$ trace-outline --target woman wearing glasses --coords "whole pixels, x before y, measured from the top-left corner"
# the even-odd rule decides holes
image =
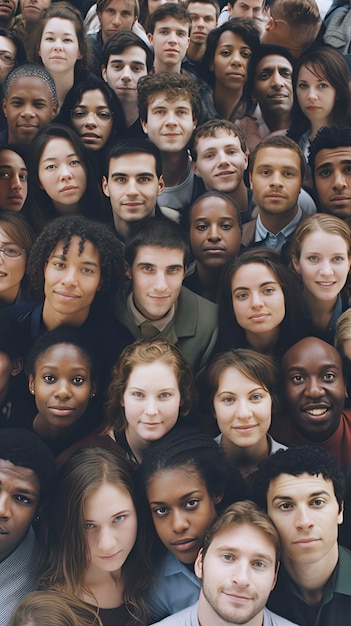
[[[32,207],[30,219],[36,232],[40,232],[47,223],[58,216],[78,213],[96,220],[104,221],[102,192],[95,179],[88,154],[82,142],[73,130],[63,125],[53,124],[45,128],[37,137],[32,145],[31,173],[30,177],[33,192],[31,197]]]
[[[34,235],[30,227],[22,217],[9,211],[2,211],[0,214],[0,306],[6,306],[27,298],[29,296],[28,287],[25,276],[28,257],[34,241]]]

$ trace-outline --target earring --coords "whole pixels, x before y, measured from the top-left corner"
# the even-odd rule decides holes
[[[95,391],[94,393],[93,391],[90,396],[92,398],[94,398],[96,395]]]
[[[35,395],[35,390],[33,389],[31,389],[30,392],[32,395]]]

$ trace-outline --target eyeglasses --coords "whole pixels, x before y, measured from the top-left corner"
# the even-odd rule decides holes
[[[12,259],[21,257],[25,251],[25,249],[20,247],[16,244],[9,244],[5,246],[7,247],[0,247],[0,250],[6,258]]]
[[[89,111],[81,109],[72,109],[70,113],[73,120],[81,121],[85,121],[92,112],[95,118],[101,122],[106,123],[112,120],[113,115],[111,111],[107,109],[95,111]]]
[[[4,63],[6,65],[10,66],[14,66],[16,62],[16,58],[10,53],[6,51],[0,51],[0,58]]]

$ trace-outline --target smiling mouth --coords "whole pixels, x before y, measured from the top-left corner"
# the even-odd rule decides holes
[[[330,407],[326,407],[320,406],[318,407],[312,408],[314,407],[307,408],[309,407],[303,408],[303,412],[313,418],[319,418],[323,417],[327,414],[330,409]]]

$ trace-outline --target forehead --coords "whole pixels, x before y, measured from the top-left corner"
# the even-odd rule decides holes
[[[168,110],[173,110],[179,108],[188,108],[191,113],[192,107],[190,100],[182,95],[178,98],[168,99],[166,95],[161,93],[151,96],[148,102],[148,107],[152,107],[152,109],[159,107],[164,108]]]
[[[76,28],[75,24],[72,20],[61,18],[55,17],[48,20],[44,26],[43,33],[50,32],[56,32],[74,35],[76,35]]]
[[[81,239],[78,235],[73,235],[69,242],[67,251],[67,255],[73,254],[77,256],[81,259],[88,255],[92,255],[99,258],[99,251],[95,245],[89,240],[85,240],[83,244],[83,250],[80,255],[80,249]],[[60,240],[53,249],[50,254],[50,257],[54,255],[58,254],[62,255],[64,246],[64,241]]]
[[[303,367],[312,373],[318,371],[320,367],[325,367],[326,364],[332,365],[333,367],[342,371],[342,364],[341,357],[334,347],[317,338],[310,337],[310,338],[300,341],[287,351],[283,359],[283,367],[285,371],[294,367]]]
[[[26,168],[26,166],[21,156],[14,151],[12,150],[4,150],[0,151],[0,166],[4,166],[8,165],[13,167],[15,166],[23,168],[27,169]]]
[[[190,27],[190,22],[180,20],[174,17],[168,16],[162,20],[155,23],[155,31],[160,29],[167,28],[185,31],[187,34]]]
[[[132,10],[135,8],[135,2],[132,0],[110,0],[110,2],[107,2],[103,9],[104,11],[108,8],[120,9],[121,10],[125,9]]]
[[[108,63],[112,63],[117,61],[130,62],[128,63],[135,62],[146,64],[146,51],[139,46],[133,45],[134,46],[129,46],[122,51],[116,54],[111,54],[109,57]]]
[[[43,79],[38,76],[20,76],[15,78],[10,87],[8,93],[8,98],[17,96],[28,100],[36,98],[44,100],[47,100],[48,104],[52,102],[52,95],[48,85]]]
[[[216,10],[214,6],[212,4],[208,3],[195,2],[191,2],[190,4],[189,2],[187,9],[190,13],[204,15],[212,14],[216,17]]]
[[[96,103],[101,104],[106,106],[107,102],[106,98],[103,92],[99,89],[92,89],[84,92],[81,96],[77,102],[77,104],[80,104],[96,106]]]
[[[149,172],[151,172],[156,175],[156,160],[153,154],[146,153],[124,153],[126,154],[111,158],[109,164],[109,176],[116,172],[125,173],[131,176]]]
[[[278,55],[267,55],[258,62],[256,66],[256,74],[260,72],[264,69],[287,68],[292,71],[292,66],[290,62],[284,56]]]
[[[0,36],[0,50],[3,51],[7,51],[13,54],[16,54],[17,49],[15,43],[12,39],[9,38],[4,36]]]
[[[314,495],[324,492],[327,493],[336,500],[333,484],[331,480],[327,480],[320,474],[315,474],[303,473],[297,476],[283,473],[270,481],[269,487],[267,493],[267,503],[268,507],[272,504],[274,499],[280,497],[287,497],[296,501],[302,501]]]
[[[243,47],[248,48],[249,46],[241,36],[228,30],[223,32],[219,38],[217,43],[217,47],[222,46]]]
[[[239,137],[238,137],[231,132],[224,129],[220,129],[216,131],[215,136],[199,137],[196,140],[196,147],[198,154],[203,151],[213,148],[215,149],[224,147],[225,146],[234,146],[241,151],[242,150]]]
[[[58,153],[64,152],[70,155],[76,154],[75,149],[70,140],[63,137],[52,137],[46,144],[41,155],[40,162],[45,158],[48,158],[48,154],[52,154],[52,158],[58,157]],[[60,157],[63,154],[59,154]]]
[[[67,363],[76,369],[78,360],[80,368],[90,369],[90,361],[88,355],[79,346],[69,343],[58,343],[51,346],[46,350],[40,354],[38,356],[36,360],[37,370],[39,370],[47,365],[53,366],[58,369],[64,364],[65,367]]]
[[[249,288],[265,282],[277,282],[277,278],[273,272],[270,268],[261,263],[249,263],[243,265],[237,269],[232,278],[232,283],[233,287],[238,284],[241,286]]]
[[[200,200],[192,207],[190,217],[192,222],[202,216],[217,221],[226,217],[234,218],[238,224],[238,216],[235,208],[232,203],[220,197],[214,196],[209,196]]]
[[[2,483],[7,480],[15,482],[21,485],[27,485],[31,488],[36,488],[39,492],[39,480],[37,476],[33,470],[29,468],[24,467],[15,465],[8,460],[0,459],[0,482]]]
[[[184,265],[184,254],[183,250],[174,248],[165,248],[158,246],[151,246],[145,245],[138,248],[133,265],[134,264],[148,264],[161,267],[167,267],[173,265]]]
[[[300,170],[300,158],[297,152],[291,148],[287,147],[267,146],[259,149],[256,154],[253,166],[253,171],[258,167],[264,165],[273,166],[279,169],[288,167],[295,167]]]
[[[249,524],[244,522],[244,523],[233,524],[227,528],[220,531],[214,536],[209,546],[207,553],[212,552],[221,551],[221,549],[237,551],[244,552],[249,558],[257,554],[258,549],[262,557],[264,554],[270,557],[275,561],[276,553],[276,549],[272,540],[263,530],[253,524]]]
[[[315,170],[319,167],[324,164],[328,164],[328,166],[332,168],[336,167],[344,162],[349,164],[351,161],[351,146],[346,146],[344,147],[330,148],[326,148],[321,150],[316,154],[315,159]]]

